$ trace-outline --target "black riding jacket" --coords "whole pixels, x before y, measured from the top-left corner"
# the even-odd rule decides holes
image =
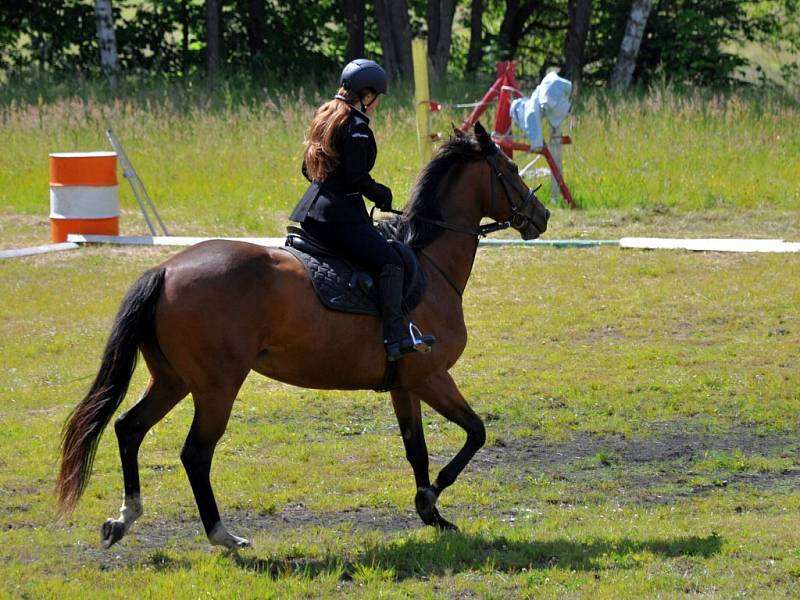
[[[365,196],[377,205],[386,206],[390,205],[392,197],[391,189],[375,181],[370,174],[377,156],[377,148],[374,136],[369,126],[369,118],[352,106],[349,117],[339,129],[335,135],[333,143],[341,161],[331,174],[322,182],[313,181],[292,212],[290,220],[302,223],[307,217],[322,222],[357,223],[371,223],[363,198]],[[304,162],[302,172],[308,178]]]

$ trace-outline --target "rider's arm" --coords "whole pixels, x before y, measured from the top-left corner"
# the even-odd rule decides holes
[[[354,190],[361,193],[378,206],[391,206],[392,192],[388,187],[375,181],[369,173],[371,167],[370,152],[373,142],[374,144],[372,133],[365,123],[356,124],[345,133],[344,146],[344,153],[347,158],[343,162],[344,174],[348,183]]]

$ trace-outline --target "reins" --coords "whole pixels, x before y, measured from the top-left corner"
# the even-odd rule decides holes
[[[475,229],[439,220],[433,219],[419,215],[414,215],[408,219],[417,220],[437,226],[441,228],[477,237],[484,237],[490,233],[505,229],[511,226],[511,221],[498,222],[482,225]],[[388,212],[400,216],[404,216],[405,212],[392,209],[387,210],[382,210],[382,212]]]

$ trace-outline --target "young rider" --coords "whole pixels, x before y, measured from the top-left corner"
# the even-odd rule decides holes
[[[391,209],[392,193],[388,187],[375,181],[370,174],[377,156],[377,147],[369,122],[379,103],[379,95],[387,92],[387,78],[383,69],[372,60],[358,59],[347,64],[342,71],[340,89],[333,99],[320,106],[312,122],[305,144],[303,174],[312,182],[289,218],[300,223],[303,229],[338,254],[365,267],[377,283],[383,326],[383,335],[388,361],[395,361],[411,351],[427,352],[434,337],[412,335],[412,328],[406,325],[401,309],[404,273],[402,260],[373,225],[363,199],[367,198],[382,210]]]

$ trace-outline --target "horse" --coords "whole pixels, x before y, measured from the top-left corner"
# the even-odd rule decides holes
[[[229,532],[222,521],[209,479],[215,446],[225,431],[236,395],[250,371],[299,387],[343,390],[378,389],[387,368],[379,317],[331,311],[321,304],[300,261],[284,249],[233,241],[211,240],[192,246],[141,275],[123,299],[106,344],[97,375],[86,395],[67,417],[62,430],[60,470],[56,485],[58,514],[62,518],[72,513],[86,488],[100,437],[125,396],[140,352],[151,377],[139,401],[114,421],[123,475],[124,496],[119,518],[105,520],[101,528],[101,545],[107,549],[123,537],[143,511],[137,454],[146,433],[191,392],[195,413],[180,455],[210,544],[233,548],[249,547],[250,541]],[[428,354],[411,353],[399,361],[391,400],[416,485],[415,508],[423,523],[444,530],[458,529],[435,506],[442,492],[452,484],[486,440],[484,423],[463,397],[448,370],[457,362],[468,341],[461,302],[481,235],[510,225],[525,239],[534,239],[546,230],[549,213],[521,178],[516,164],[502,153],[479,122],[472,136],[457,130],[422,170],[402,213],[383,221],[381,231],[408,244],[418,256],[428,285],[411,318],[425,330],[434,332],[438,341]],[[466,431],[465,444],[431,482],[421,412],[421,401]],[[480,225],[485,216],[495,220],[495,224]]]

